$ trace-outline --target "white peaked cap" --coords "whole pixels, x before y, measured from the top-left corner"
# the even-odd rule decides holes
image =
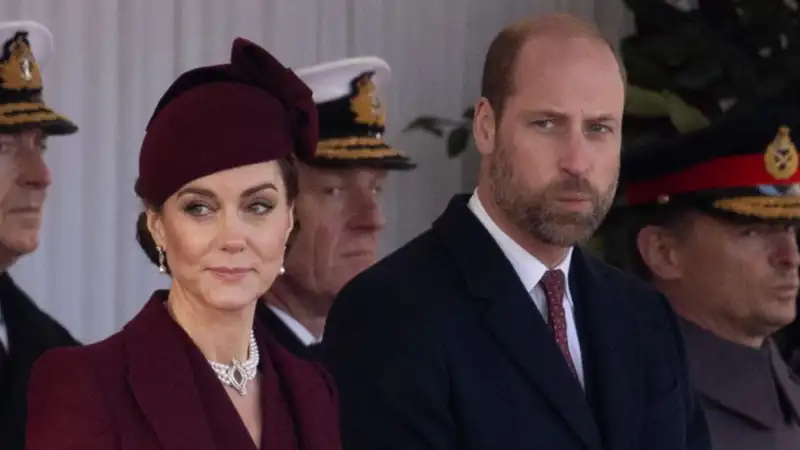
[[[41,70],[43,70],[54,51],[54,42],[53,35],[47,27],[37,22],[25,20],[26,21],[0,22],[0,43],[6,42],[12,38],[17,33],[23,31],[28,33],[28,41],[30,45],[31,52]]]
[[[351,82],[365,72],[375,72],[372,81],[377,91],[390,80],[390,68],[387,62],[380,58],[373,56],[364,57],[357,57],[328,62],[295,70],[296,75],[302,79],[312,91],[314,101],[319,104],[345,97],[351,94]]]

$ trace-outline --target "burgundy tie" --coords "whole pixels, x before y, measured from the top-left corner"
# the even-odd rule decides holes
[[[568,365],[573,374],[578,376],[569,349],[567,333],[567,327],[563,302],[565,291],[565,280],[564,273],[560,270],[550,270],[545,273],[540,282],[543,288],[547,300],[548,318],[548,323],[554,335],[557,344],[565,358]]]

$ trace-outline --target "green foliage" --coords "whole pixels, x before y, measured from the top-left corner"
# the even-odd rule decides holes
[[[678,133],[684,133],[703,128],[709,125],[709,120],[702,111],[686,102],[673,92],[667,91],[658,92],[632,85],[628,85],[626,95],[623,132],[623,148],[627,149],[639,147]]]
[[[686,11],[672,6],[665,0],[623,0],[635,18],[636,33],[620,41],[622,56],[631,84],[658,92],[671,92],[699,110],[712,121],[729,112],[728,105],[738,110],[746,110],[763,99],[778,97],[794,98],[800,90],[800,36],[798,32],[798,9],[792,1],[746,0],[701,0],[697,9]]]
[[[675,0],[623,0],[635,18],[635,33],[621,40],[620,47],[629,82],[623,139],[624,148],[631,148],[705,126],[725,114],[742,111],[767,98],[800,99],[800,32],[798,25],[800,14],[793,0],[700,0],[698,9],[687,11],[674,6]],[[468,108],[460,119],[426,116],[414,120],[405,130],[421,130],[446,139],[446,151],[452,158],[460,155],[468,145],[471,133],[473,108]]]

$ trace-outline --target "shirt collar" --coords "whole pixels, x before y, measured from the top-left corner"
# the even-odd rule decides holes
[[[469,201],[468,206],[478,219],[491,235],[512,265],[515,271],[522,282],[527,292],[531,292],[539,282],[549,268],[539,260],[524,249],[503,231],[499,227],[487,213],[478,196],[476,189]],[[561,263],[554,268],[564,273],[567,286],[569,282],[569,270],[573,248],[570,247],[567,255]]]
[[[296,336],[306,347],[321,342],[321,339],[317,339],[310,331],[292,316],[278,307],[269,304],[267,305]]]

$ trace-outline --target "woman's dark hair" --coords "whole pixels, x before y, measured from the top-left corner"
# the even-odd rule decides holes
[[[158,267],[159,264],[159,258],[157,246],[151,234],[147,225],[147,215],[144,211],[139,214],[136,224],[136,239],[142,249],[151,262]],[[286,187],[286,192],[287,200],[291,206],[299,193],[299,188],[297,175],[296,160],[294,156],[278,159],[279,164],[283,180]],[[145,208],[160,213],[163,205],[154,205],[146,204]],[[165,260],[165,264],[168,274],[170,272],[168,264]],[[294,227],[291,236],[295,234]]]

